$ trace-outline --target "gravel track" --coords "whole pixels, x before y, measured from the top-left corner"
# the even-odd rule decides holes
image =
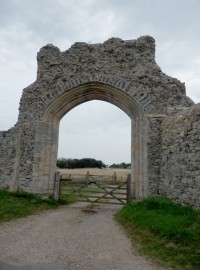
[[[46,211],[40,214],[5,223],[0,226],[0,270],[68,270],[148,270],[163,269],[149,261],[144,257],[139,255],[132,247],[130,241],[121,227],[114,219],[113,216],[120,207],[112,206],[98,206],[92,209],[88,208],[86,204],[82,203],[77,203],[72,205],[62,207],[57,210]]]

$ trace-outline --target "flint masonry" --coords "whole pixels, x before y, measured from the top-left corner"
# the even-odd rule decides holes
[[[155,61],[155,40],[149,36],[142,36],[135,40],[122,40],[118,38],[112,38],[100,44],[75,43],[69,50],[62,52],[56,47],[52,45],[46,45],[38,52],[37,59],[38,63],[37,80],[24,89],[20,102],[18,120],[14,127],[6,131],[0,131],[0,186],[14,190],[21,189],[40,194],[52,194],[54,189],[58,143],[59,123],[63,116],[75,107],[85,102],[93,100],[101,100],[114,104],[122,110],[130,117],[132,125],[131,144],[132,184],[132,199],[139,199],[154,194],[161,194],[170,197],[178,202],[190,205],[194,207],[200,207],[200,104],[196,104],[187,96],[184,83],[163,73]]]

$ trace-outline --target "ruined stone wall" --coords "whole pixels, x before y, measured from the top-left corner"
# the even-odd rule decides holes
[[[18,134],[18,130],[15,126],[14,128],[12,128],[7,131],[0,131],[0,182],[0,187],[6,188],[11,187],[9,188],[14,189],[16,182],[15,184],[16,174],[15,176],[16,170],[16,162],[19,139]]]
[[[165,148],[165,139],[161,150],[162,136],[167,136],[164,132],[165,126],[161,127],[162,119],[168,116],[172,116],[186,108],[193,106],[193,101],[186,95],[184,83],[163,73],[155,60],[155,40],[147,35],[134,40],[122,40],[118,38],[112,38],[101,44],[89,44],[77,42],[67,50],[63,52],[53,45],[46,45],[38,52],[37,59],[38,63],[37,80],[32,84],[24,89],[20,102],[18,121],[14,128],[8,131],[0,132],[0,186],[4,187],[8,186],[13,189],[20,188],[30,191],[42,193],[53,189],[53,183],[48,182],[53,173],[49,174],[49,170],[56,164],[55,157],[50,156],[52,152],[56,153],[57,128],[62,117],[70,109],[84,102],[95,99],[107,101],[117,106],[130,116],[135,126],[132,149],[132,160],[139,159],[135,163],[138,167],[137,175],[141,178],[142,174],[147,176],[147,184],[135,180],[136,184],[141,185],[138,194],[145,194],[144,189],[148,189],[148,194],[158,194],[165,181],[160,184],[160,175],[164,175],[164,179],[169,179],[166,173],[166,167],[162,168],[161,156],[165,159],[161,152],[169,154]],[[62,115],[58,113],[57,106],[49,111],[50,119],[45,118],[46,113],[55,103],[63,108]]]
[[[19,121],[34,119],[35,120],[39,119],[44,113],[46,109],[55,99],[65,91],[78,85],[88,81],[101,82],[110,84],[123,89],[132,96],[135,97],[144,109],[146,113],[157,113],[172,114],[183,107],[194,105],[190,98],[186,96],[185,85],[178,80],[163,73],[155,60],[155,40],[151,37],[145,36],[134,40],[125,41],[118,38],[112,38],[101,44],[89,44],[78,42],[73,45],[66,51],[62,52],[56,47],[52,45],[46,45],[38,52],[37,59],[38,63],[37,80],[31,85],[24,89],[20,104],[20,108]]]
[[[200,102],[192,107],[179,113],[180,114],[165,118],[162,124],[162,147],[161,149],[162,159],[159,190],[160,194],[165,195],[180,203],[190,205],[199,208],[200,206]]]

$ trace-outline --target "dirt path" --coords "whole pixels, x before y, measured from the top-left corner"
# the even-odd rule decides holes
[[[129,240],[126,236],[122,228],[114,221],[113,216],[118,208],[108,206],[104,207],[95,207],[92,212],[84,205],[79,203],[52,211],[47,211],[41,214],[6,223],[0,226],[0,269],[3,270],[63,270],[121,270],[144,270],[163,269],[153,264],[137,254],[132,248]]]

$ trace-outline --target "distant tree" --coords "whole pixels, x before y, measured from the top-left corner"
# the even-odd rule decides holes
[[[57,161],[57,166],[60,168],[74,169],[75,168],[104,168],[107,166],[100,160],[92,159],[92,158],[74,159],[59,158]]]
[[[109,168],[118,168],[127,169],[131,167],[131,163],[127,163],[123,162],[119,164],[115,164],[115,163],[109,166]]]
[[[115,164],[110,165],[109,168],[118,168],[118,165],[114,163]]]
[[[67,159],[63,158],[61,158],[57,160],[57,167],[62,168],[66,168],[67,164]]]

